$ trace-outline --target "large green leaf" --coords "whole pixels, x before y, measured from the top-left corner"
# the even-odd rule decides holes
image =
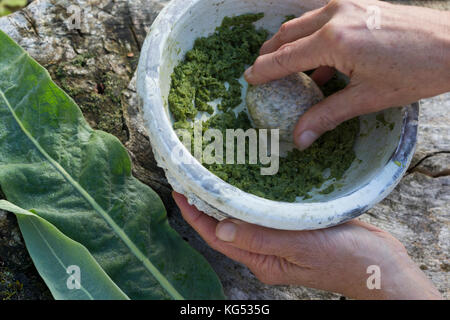
[[[33,257],[38,257],[38,259],[34,259],[35,264],[41,275],[56,299],[87,300],[110,300],[129,299],[117,286],[104,271],[85,247],[62,234],[61,232],[50,223],[31,212],[18,207],[4,200],[0,200],[0,209],[12,212],[16,214],[21,231],[22,230],[27,248]],[[73,266],[77,267],[78,277],[73,281],[78,281],[78,287],[74,285],[70,286],[72,282],[70,278],[72,273],[67,274]]]
[[[203,257],[193,249],[169,226],[163,204],[155,192],[131,176],[131,162],[127,151],[116,138],[109,134],[91,129],[73,100],[52,82],[47,72],[13,41],[0,31],[0,185],[8,200],[23,209],[30,210],[52,224],[68,237],[86,247],[99,264],[118,286],[132,299],[199,299],[224,298],[222,287],[216,275]],[[40,257],[33,256],[35,261]]]

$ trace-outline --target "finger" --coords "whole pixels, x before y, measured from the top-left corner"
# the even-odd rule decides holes
[[[205,241],[211,247],[232,259],[249,266],[254,265],[256,260],[260,259],[257,254],[242,250],[220,240],[216,236],[216,229],[218,222],[217,220],[201,212],[193,206],[189,204],[184,196],[173,191],[172,195],[180,210],[183,217],[189,225],[191,225],[194,229]]]
[[[265,42],[260,50],[260,54],[263,55],[268,54],[277,50],[283,45],[297,40],[310,35],[318,30],[330,20],[331,16],[326,6],[307,12],[300,17],[286,22],[282,25],[277,33],[269,40]]]
[[[215,237],[215,229],[218,221],[207,215],[201,212],[193,206],[189,204],[184,196],[173,191],[172,195],[181,212],[183,217],[202,237],[207,242],[213,242]]]
[[[293,73],[318,68],[321,64],[321,56],[327,52],[324,42],[320,40],[316,34],[309,36],[283,46],[275,52],[258,57],[253,65],[244,74],[247,82],[253,85],[265,83],[288,76]]]
[[[318,86],[324,85],[326,83],[333,77],[336,71],[335,69],[331,67],[323,66],[324,67],[320,67],[313,72],[310,77]]]
[[[361,86],[348,85],[345,89],[339,91],[323,100],[311,108],[300,117],[294,130],[294,142],[301,151],[308,147],[324,133],[333,129],[343,122],[362,114],[369,113],[374,111],[373,104],[375,100],[371,91],[366,89]]]
[[[282,231],[259,226],[238,220],[232,219],[230,220],[225,220],[219,223],[216,228],[216,236],[223,241],[227,242],[238,248],[255,253],[265,255],[273,255],[282,257],[290,252],[294,246],[296,239],[298,239],[294,233],[290,231]]]

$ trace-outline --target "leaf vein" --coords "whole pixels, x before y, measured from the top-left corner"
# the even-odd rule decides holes
[[[154,277],[165,290],[175,299],[180,300],[185,298],[178,292],[168,280],[153,264],[133,242],[128,236],[91,196],[87,192],[80,184],[76,182],[64,168],[49,155],[23,125],[1,89],[0,90],[0,96],[4,101],[10,112],[22,131],[38,150],[47,161],[53,166],[55,170],[61,174],[64,178],[89,204],[103,218],[116,234],[125,244],[135,256]]]

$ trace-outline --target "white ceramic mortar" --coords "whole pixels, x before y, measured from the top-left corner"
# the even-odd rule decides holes
[[[316,190],[309,200],[296,203],[277,202],[261,198],[245,192],[223,181],[203,167],[183,146],[172,128],[172,123],[168,108],[167,99],[170,87],[170,76],[175,66],[183,59],[185,52],[191,49],[196,38],[211,34],[225,16],[264,12],[265,16],[257,25],[275,33],[287,15],[298,15],[323,5],[327,1],[307,0],[173,0],[161,12],[153,24],[142,48],[138,71],[138,91],[143,103],[143,110],[153,151],[159,166],[164,169],[169,182],[176,191],[183,194],[200,210],[219,219],[231,217],[272,228],[291,230],[309,230],[334,226],[359,216],[387,196],[399,182],[410,164],[415,149],[417,132],[418,111],[419,107],[417,103],[401,108],[390,109],[383,112],[386,120],[395,123],[393,130],[379,125],[375,114],[360,117],[361,131],[354,148],[357,158],[363,161],[355,161],[339,183],[343,186],[324,196]],[[189,164],[179,162],[173,155],[175,148],[183,150]]]

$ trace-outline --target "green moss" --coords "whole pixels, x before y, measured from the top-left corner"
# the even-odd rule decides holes
[[[85,53],[78,55],[70,61],[59,64],[54,68],[50,67],[49,70],[56,83],[70,96],[78,103],[84,115],[95,129],[103,130],[116,136],[124,143],[127,139],[127,134],[124,128],[121,95],[122,91],[126,88],[129,81],[128,77],[116,73],[107,66],[87,63],[96,56],[92,53]],[[87,71],[82,74],[79,73],[79,68]]]
[[[193,136],[191,122],[200,110],[213,114],[210,102],[217,99],[223,99],[218,109],[224,112],[212,116],[203,123],[203,131],[212,128],[221,130],[224,135],[226,129],[250,129],[251,124],[246,113],[242,111],[236,116],[233,109],[241,103],[241,86],[237,79],[241,77],[247,66],[252,64],[258,55],[260,47],[267,37],[267,31],[255,28],[252,23],[263,17],[259,15],[247,15],[231,18],[225,18],[221,26],[209,37],[197,39],[192,50],[186,53],[185,59],[174,69],[169,97],[169,107],[175,119],[174,129],[190,129]],[[293,150],[280,160],[279,170],[276,175],[261,175],[262,164],[203,164],[207,169],[229,183],[247,192],[272,200],[294,202],[297,196],[310,199],[309,192],[314,188],[321,188],[324,182],[331,179],[339,180],[356,158],[353,149],[354,143],[359,130],[359,119],[354,119],[344,123],[331,132],[327,132],[305,151]],[[336,77],[322,88],[327,96],[345,87],[346,83]],[[336,188],[331,185],[320,193],[332,193]],[[326,179],[324,173],[327,168],[331,172]],[[228,91],[224,83],[230,84]],[[211,142],[204,142],[203,148]]]
[[[88,53],[81,54],[77,55],[71,63],[73,64],[71,65],[82,67],[86,67],[87,63],[88,60],[94,57],[94,55],[93,54],[88,52]]]
[[[9,300],[13,299],[18,296],[19,292],[23,289],[23,285],[17,280],[15,280],[11,272],[4,270],[0,273],[0,300]]]

